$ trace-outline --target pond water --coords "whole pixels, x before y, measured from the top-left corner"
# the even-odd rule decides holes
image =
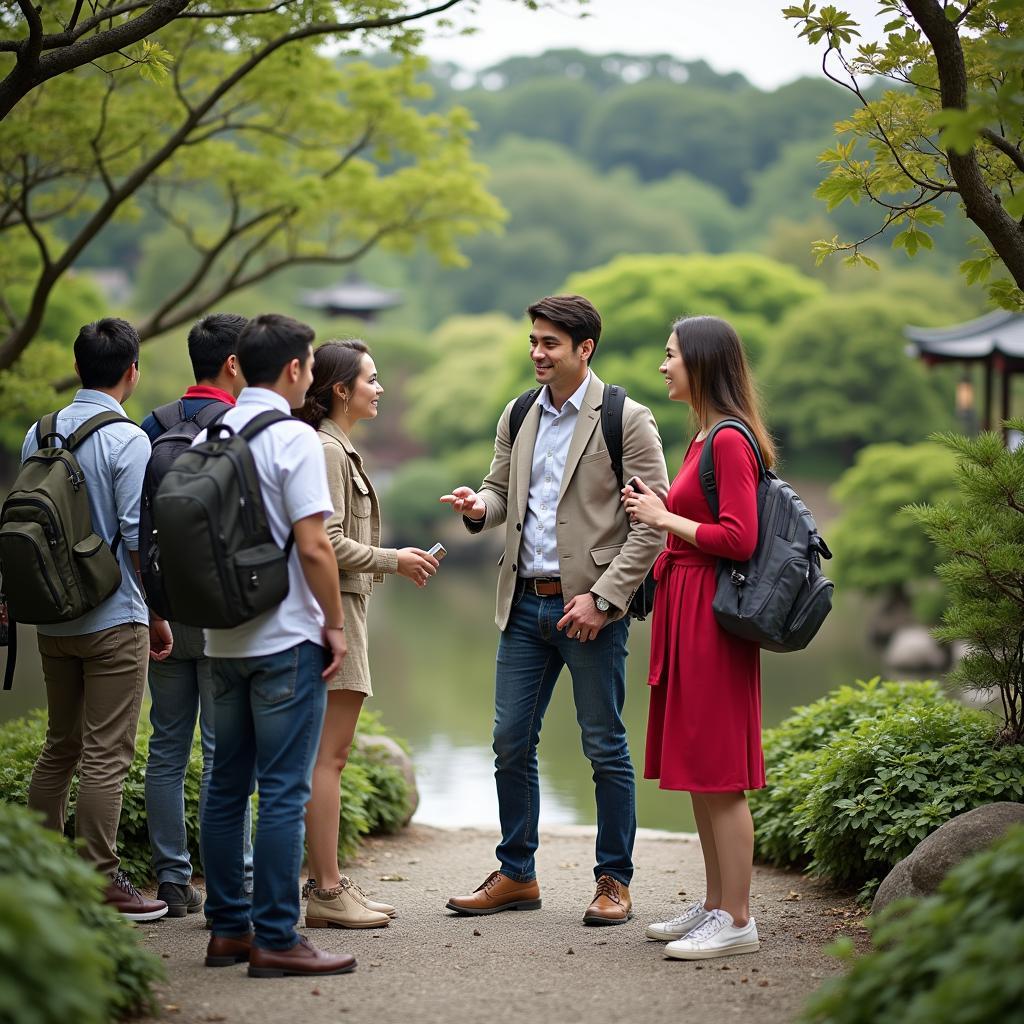
[[[490,746],[496,630],[493,622],[494,572],[492,566],[462,567],[447,564],[426,590],[418,590],[403,579],[391,579],[375,591],[370,607],[371,661],[375,695],[368,703],[412,747],[421,795],[416,821],[442,826],[495,825],[497,821]],[[795,705],[806,703],[838,685],[879,673],[879,655],[865,642],[866,605],[854,594],[842,594],[824,628],[808,650],[795,654],[762,656],[764,725],[776,724]],[[591,768],[582,754],[567,672],[562,674],[544,724],[539,752],[542,790],[541,825],[595,822]],[[649,624],[635,622],[630,630],[626,719],[635,764],[642,764],[648,698],[646,682]],[[45,704],[33,629],[23,627],[15,691],[0,694],[0,721]],[[683,831],[694,829],[688,799],[682,794],[658,791],[657,784],[638,778],[637,811],[640,826]]]

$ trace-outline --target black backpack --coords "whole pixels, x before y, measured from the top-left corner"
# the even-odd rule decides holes
[[[717,521],[719,509],[712,445],[714,437],[722,429],[737,429],[752,446],[760,469],[757,498],[758,516],[758,542],[753,556],[743,563],[720,559],[713,608],[718,623],[728,631],[778,653],[804,649],[816,634],[831,609],[834,584],[821,572],[821,558],[832,558],[811,513],[792,487],[768,470],[753,434],[745,423],[736,419],[721,420],[709,431],[699,460],[698,473],[707,502]]]
[[[296,422],[284,413],[268,409],[235,432],[221,422],[208,427],[208,439],[182,453],[167,472],[153,500],[153,517],[160,558],[156,571],[160,574],[169,617],[176,623],[213,629],[231,629],[279,605],[289,591],[288,559],[295,537],[290,532],[283,550],[274,540],[269,525],[250,443],[261,431],[280,421]]]
[[[619,385],[606,385],[601,406],[601,427],[612,468],[621,490],[624,485],[622,462],[623,441],[622,430],[623,412],[627,391]],[[652,569],[647,575],[630,600],[627,614],[634,619],[643,620],[648,616],[653,608],[655,581]],[[510,445],[513,445],[529,410],[537,399],[543,388],[539,387],[525,392],[517,398],[510,412]]]
[[[162,432],[152,443],[152,450],[144,478],[140,505],[139,528],[139,554],[141,569],[141,580],[147,603],[160,617],[169,618],[169,607],[163,583],[162,564],[153,515],[153,503],[160,484],[177,458],[190,447],[200,432],[219,420],[231,406],[224,402],[214,401],[202,407],[191,417],[186,416],[183,399],[156,408],[152,414]]]

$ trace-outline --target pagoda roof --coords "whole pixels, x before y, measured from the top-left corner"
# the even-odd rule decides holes
[[[911,341],[910,352],[924,357],[928,360],[984,360],[996,354],[1015,360],[1024,360],[1024,315],[1003,310],[996,310],[976,319],[955,326],[936,328],[907,326],[903,333]]]
[[[362,311],[374,311],[392,308],[400,304],[402,300],[401,292],[377,286],[360,278],[351,278],[336,285],[320,289],[307,289],[300,293],[300,302],[308,308]]]

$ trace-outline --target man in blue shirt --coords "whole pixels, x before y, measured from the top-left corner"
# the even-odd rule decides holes
[[[105,891],[107,901],[131,920],[152,920],[167,914],[166,904],[141,896],[119,866],[116,844],[124,781],[132,761],[148,659],[160,660],[168,656],[173,642],[166,622],[149,616],[137,578],[139,498],[151,447],[145,434],[132,422],[114,422],[88,436],[75,453],[86,479],[93,527],[109,545],[121,534],[114,553],[122,569],[120,586],[108,599],[75,620],[36,627],[47,697],[48,725],[44,745],[34,768],[28,794],[28,806],[43,813],[47,826],[62,832],[72,778],[77,768],[79,783],[75,820],[84,858],[111,881]],[[94,416],[107,410],[124,416],[123,404],[139,380],[139,338],[134,328],[123,320],[108,318],[82,327],[74,344],[75,370],[83,384],[71,404],[57,413],[56,430],[65,437]],[[22,461],[38,449],[35,424],[25,438]]]

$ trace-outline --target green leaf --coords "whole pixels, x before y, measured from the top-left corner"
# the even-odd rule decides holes
[[[1003,197],[1003,205],[1006,211],[1014,218],[1024,218],[1024,188],[1013,195]]]

